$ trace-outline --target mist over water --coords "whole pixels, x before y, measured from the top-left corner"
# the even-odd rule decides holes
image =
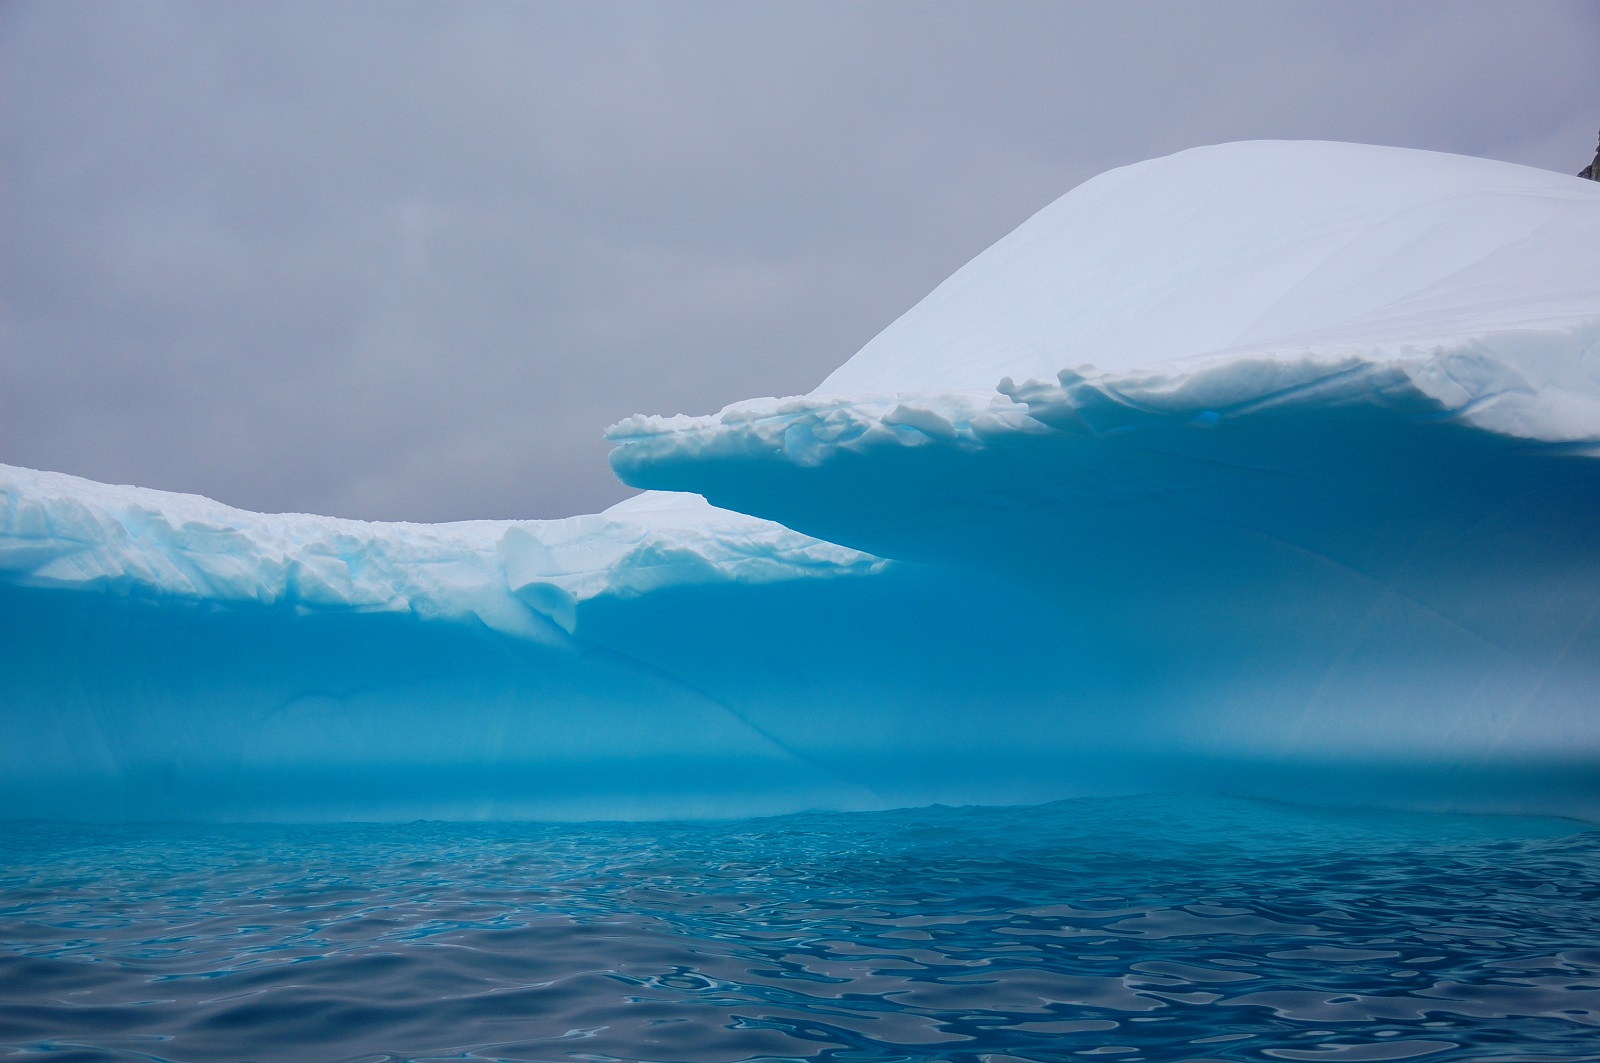
[[[1306,810],[1226,799],[1142,797],[1070,801],[1024,809],[948,808],[685,824],[445,824],[229,827],[26,824],[0,826],[0,1041],[8,1058],[66,1060],[837,1060],[1321,1060],[1593,1060],[1600,1035],[1600,832],[1574,821]]]

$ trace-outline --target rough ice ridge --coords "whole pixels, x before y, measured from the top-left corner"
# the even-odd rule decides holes
[[[19,585],[226,603],[287,604],[303,609],[405,612],[432,619],[474,618],[508,633],[541,638],[550,620],[570,632],[576,603],[604,594],[627,597],[683,583],[764,582],[802,577],[871,574],[886,562],[740,514],[715,510],[697,496],[657,493],[625,501],[602,513],[547,521],[476,521],[444,524],[378,523],[301,514],[262,514],[236,509],[199,496],[101,484],[71,476],[0,465],[0,579]]]

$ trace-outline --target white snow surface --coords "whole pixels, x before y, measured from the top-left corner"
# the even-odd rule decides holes
[[[1040,431],[1022,395],[1062,406],[1062,389],[1125,407],[1216,417],[1301,399],[1323,402],[1327,391],[1410,392],[1467,424],[1535,442],[1600,440],[1600,271],[1592,263],[1600,238],[1600,183],[1507,163],[1417,150],[1340,143],[1267,141],[1212,145],[1110,171],[1065,194],[959,270],[804,397],[746,399],[710,416],[634,416],[610,428],[619,474],[655,461],[767,455],[808,465],[840,452],[949,440],[972,447],[997,434]]]
[[[624,501],[604,512],[556,520],[479,521],[439,524],[369,522],[305,514],[264,514],[237,509],[201,496],[103,484],[68,475],[0,465],[0,579],[18,584],[233,603],[289,604],[305,608],[405,612],[433,618],[477,617],[496,629],[535,638],[548,633],[547,619],[570,631],[575,603],[604,594],[628,597],[671,585],[730,581],[756,583],[815,575],[865,574],[882,567],[881,560],[796,533],[770,522],[712,507],[697,495],[656,491]]]
[[[1344,143],[1263,141],[1202,147],[1106,172],[1067,193],[961,268],[826,379],[813,395],[852,396],[910,391],[991,391],[1003,377],[1048,379],[1084,364],[1118,373],[1179,359],[1355,349],[1378,357],[1463,343],[1480,335],[1526,329],[1565,331],[1600,314],[1600,273],[1593,261],[1600,239],[1600,183],[1508,163],[1425,151]],[[1578,378],[1557,372],[1567,387]]]

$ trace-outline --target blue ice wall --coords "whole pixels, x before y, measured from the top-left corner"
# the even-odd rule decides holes
[[[0,589],[0,636],[9,650],[0,699],[0,811],[9,818],[272,820],[547,818],[627,818],[656,815],[691,816],[784,810],[837,796],[837,784],[684,683],[595,646],[552,647],[510,637],[474,622],[427,621],[408,615],[358,614],[306,615],[270,606],[219,606],[12,587]]]
[[[499,633],[474,619],[450,621],[380,613],[306,613],[289,606],[202,603],[11,586],[0,588],[0,637],[10,652],[0,687],[0,812],[12,818],[292,820],[451,818],[644,818],[751,815],[809,808],[874,808],[927,803],[1014,803],[1139,785],[1097,766],[1085,691],[1055,684],[1056,654],[1078,637],[1064,618],[999,584],[954,573],[903,566],[879,578],[685,586],[637,597],[605,595],[582,604],[573,639],[556,646]]]
[[[571,643],[557,647],[509,636],[476,622],[358,613],[311,615],[272,605],[220,606],[13,587],[0,590],[0,636],[12,652],[0,688],[0,811],[9,818],[271,820],[729,817],[816,808],[857,809],[940,803],[1024,803],[1088,793],[1206,790],[1321,802],[1600,815],[1600,791],[1582,719],[1559,722],[1555,703],[1535,697],[1514,718],[1470,686],[1502,667],[1486,655],[1440,700],[1363,704],[1336,682],[1319,687],[1330,664],[1369,697],[1394,663],[1433,643],[1457,653],[1446,625],[1419,644],[1416,618],[1374,616],[1372,635],[1392,639],[1391,654],[1339,656],[1343,630],[1330,630],[1321,657],[1269,653],[1243,662],[1204,661],[1191,634],[1182,653],[1151,652],[1173,629],[1153,627],[1141,641],[1107,637],[1077,613],[994,578],[905,563],[872,577],[670,587],[637,597],[604,595],[581,603]],[[1212,649],[1237,636],[1218,605]]]

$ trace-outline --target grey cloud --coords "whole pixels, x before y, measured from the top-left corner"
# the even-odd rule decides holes
[[[745,396],[805,391],[963,261],[1074,184],[1106,168],[1202,143],[1253,137],[1326,137],[1462,151],[1573,172],[1586,162],[1600,118],[1600,7],[1591,4],[472,4],[93,4],[34,2],[0,6],[0,460],[208,495],[242,506],[409,519],[561,515],[598,508],[627,494],[605,469],[604,424],[636,411],[705,411]]]

